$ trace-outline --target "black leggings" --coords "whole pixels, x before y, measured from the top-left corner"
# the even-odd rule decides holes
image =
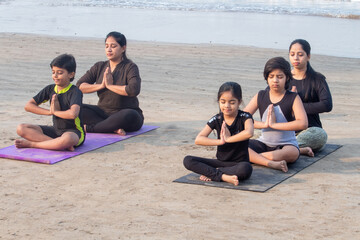
[[[110,115],[107,114],[101,109],[97,106],[84,104],[82,106],[82,118],[83,122],[86,126],[86,132],[93,133],[112,133],[118,129],[122,129],[127,132],[131,132],[139,130],[143,124],[143,116],[137,111],[133,109],[123,109]]]
[[[222,174],[232,175],[236,175],[238,178],[238,180],[244,180],[250,177],[252,173],[252,165],[248,162],[228,162],[222,161],[215,159],[210,159],[193,156],[186,156],[183,162],[184,166],[189,170],[194,172],[205,176],[209,178],[213,181],[217,181],[218,182],[222,181]]]

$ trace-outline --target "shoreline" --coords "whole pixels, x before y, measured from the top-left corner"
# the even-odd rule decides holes
[[[287,52],[287,49],[276,48],[268,47],[262,47],[250,45],[243,45],[227,43],[193,43],[173,42],[159,41],[143,40],[127,39],[127,44],[134,44],[157,45],[162,45],[192,47],[214,47],[237,48],[253,48],[258,50],[263,49],[267,51],[281,52],[282,53]],[[4,37],[9,36],[19,36],[38,37],[56,39],[56,38],[73,41],[75,40],[82,41],[94,41],[103,42],[105,37],[85,36],[75,36],[57,35],[53,35],[37,33],[10,32],[0,32],[0,38],[3,34]],[[352,59],[356,60],[360,59],[360,57],[342,56],[330,55],[318,53],[313,53],[313,47],[310,54],[323,57],[330,57],[342,59],[342,58],[347,59]],[[288,56],[284,56],[285,58]]]
[[[72,7],[70,12],[67,6],[60,6],[56,8],[49,6],[39,6],[35,9],[40,17],[33,19],[34,6],[30,6],[26,9],[19,7],[3,5],[0,11],[0,28],[3,33],[9,32],[43,34],[54,36],[60,36],[103,37],[109,32],[114,30],[122,32],[130,39],[141,41],[193,44],[211,43],[261,47],[262,48],[287,49],[291,41],[297,38],[302,38],[308,40],[312,46],[314,54],[325,54],[331,56],[349,57],[360,58],[360,31],[353,31],[360,28],[360,20],[331,18],[312,16],[286,15],[276,15],[260,13],[226,12],[169,11],[161,10],[113,8],[107,7],[93,7],[89,8],[77,7]],[[120,23],[112,21],[121,15]],[[57,12],[62,12],[62,16],[58,16]],[[121,24],[124,18],[126,24]]]

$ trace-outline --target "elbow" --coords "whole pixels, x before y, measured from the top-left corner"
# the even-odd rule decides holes
[[[202,145],[202,138],[203,140],[202,136],[197,136],[195,140],[195,144],[198,145]]]
[[[301,122],[303,123],[300,125],[300,129],[298,130],[304,130],[308,128],[308,120],[307,119]]]
[[[324,112],[328,112],[332,111],[333,107],[332,101],[325,101],[324,103],[323,101],[322,109],[323,110],[318,113]]]
[[[251,131],[247,131],[245,136],[246,136],[247,139],[250,139],[252,136],[253,138],[254,132],[253,128]]]
[[[77,113],[74,113],[70,114],[69,118],[70,116],[70,119],[75,119],[79,116],[78,115]]]
[[[26,112],[30,112],[31,110],[31,105],[30,104],[26,104],[24,108],[24,109]]]
[[[79,116],[79,112],[78,111],[74,111],[68,110],[67,112],[66,110],[66,115],[63,114],[63,116],[62,114],[63,118],[68,119],[75,119]],[[55,112],[54,115],[58,116],[58,112]]]
[[[136,91],[134,90],[132,91],[126,91],[127,95],[130,97],[137,97],[135,96],[139,95],[140,91]]]
[[[327,107],[326,112],[328,112],[332,111],[333,107],[332,103],[331,105],[330,103]]]
[[[137,87],[132,85],[128,85],[127,87],[126,85],[125,91],[129,97],[135,97],[140,94],[140,87]]]
[[[127,96],[130,97],[135,97],[139,94],[129,94],[129,92]]]
[[[78,89],[82,92],[84,93],[84,84],[83,85],[82,83],[78,85],[77,83],[77,85]]]

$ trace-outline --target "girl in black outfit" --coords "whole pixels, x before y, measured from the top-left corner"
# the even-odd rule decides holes
[[[218,94],[218,100],[220,109],[220,113],[212,117],[196,138],[195,144],[207,146],[217,146],[216,159],[209,159],[187,155],[184,159],[184,166],[189,170],[202,175],[199,180],[208,181],[223,181],[238,185],[240,180],[246,179],[250,177],[252,172],[252,167],[249,161],[248,145],[249,139],[253,134],[253,120],[251,114],[239,110],[239,106],[242,101],[242,94],[240,85],[234,82],[226,82],[220,88]],[[217,133],[217,139],[210,138],[208,137],[214,129]]]

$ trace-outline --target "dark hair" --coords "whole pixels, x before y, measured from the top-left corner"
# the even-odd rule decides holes
[[[109,33],[108,33],[105,39],[105,43],[106,41],[109,37],[113,37],[118,44],[122,47],[127,45],[127,41],[125,35],[122,34],[122,33],[114,31],[113,31]],[[123,57],[123,60],[128,60],[127,56],[126,55],[126,50],[125,50],[122,57]]]
[[[242,92],[241,87],[238,83],[234,82],[224,82],[220,87],[218,93],[218,101],[219,101],[221,97],[224,92],[231,91],[232,95],[237,99],[238,99],[240,104],[242,101]]]
[[[76,62],[74,57],[72,56],[74,55],[67,54],[63,54],[58,56],[54,59],[52,61],[50,64],[50,67],[53,68],[54,66],[57,67],[65,69],[69,72],[68,73],[76,72]],[[74,77],[70,79],[70,82],[74,80]]]
[[[282,57],[275,57],[268,60],[265,65],[263,75],[266,81],[267,81],[269,74],[273,71],[277,69],[283,71],[286,77],[285,89],[288,89],[290,81],[292,78],[291,67],[288,61],[286,60]]]
[[[309,98],[311,96],[314,94],[314,89],[316,88],[315,83],[316,85],[316,80],[318,76],[324,78],[324,79],[326,78],[322,75],[316,72],[311,66],[309,60],[307,63],[307,67],[305,75],[306,75],[306,79],[307,78],[310,80],[311,90],[305,93],[303,101],[304,99],[305,103]],[[302,48],[307,55],[308,57],[311,53],[311,47],[309,43],[306,40],[302,39],[294,39],[296,40],[292,41],[289,47],[289,53],[291,49],[291,47],[295,44],[300,44]]]

